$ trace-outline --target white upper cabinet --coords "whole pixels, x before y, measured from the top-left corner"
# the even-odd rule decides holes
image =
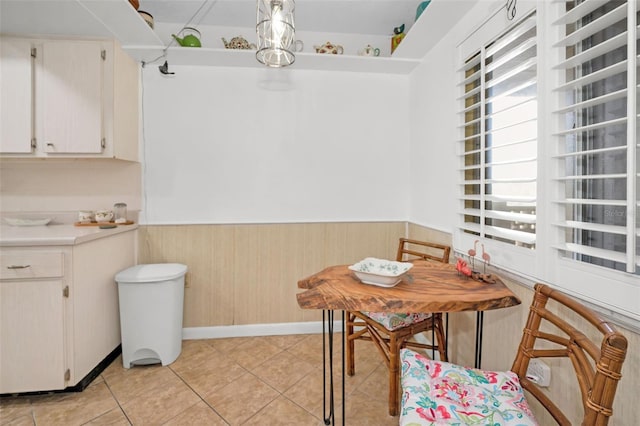
[[[138,159],[138,64],[122,51],[115,42],[104,40],[79,40],[2,37],[2,74],[0,82],[0,97],[2,104],[2,130],[0,142],[0,153],[3,157],[88,158],[114,158],[134,161]]]
[[[106,52],[101,43],[81,41],[56,41],[43,41],[41,52],[42,73],[40,72],[38,82],[41,118],[39,122],[42,137],[40,142],[45,153],[52,154],[101,154],[105,143],[103,127],[103,94]]]
[[[29,154],[32,150],[32,143],[34,136],[33,88],[34,70],[34,60],[32,56],[31,43],[27,41],[1,38],[0,44],[0,152]]]

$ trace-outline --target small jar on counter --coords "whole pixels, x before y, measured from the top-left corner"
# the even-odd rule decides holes
[[[127,205],[124,203],[116,203],[113,208],[114,214],[114,222],[117,223],[126,223],[127,221]]]

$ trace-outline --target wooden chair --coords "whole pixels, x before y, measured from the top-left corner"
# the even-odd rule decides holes
[[[410,350],[404,349],[401,354],[403,368],[402,379],[403,398],[400,424],[464,423],[473,412],[475,424],[514,424],[526,425],[535,423],[522,389],[526,390],[543,405],[559,425],[571,425],[569,418],[549,396],[526,375],[530,360],[536,358],[568,358],[575,372],[582,399],[583,413],[581,417],[581,425],[606,425],[613,413],[612,408],[618,382],[621,378],[621,369],[627,352],[627,339],[593,311],[566,295],[543,284],[535,284],[535,291],[529,314],[511,371],[497,372],[467,368],[431,360]],[[464,400],[455,398],[453,389],[463,389],[465,393]],[[570,399],[573,393],[565,388],[563,393]],[[480,394],[483,398],[472,398]]]
[[[352,311],[347,311],[346,331],[347,347],[346,352],[347,374],[351,376],[355,374],[355,340],[371,340],[382,356],[389,370],[389,414],[393,416],[397,415],[399,406],[399,357],[400,349],[406,347],[428,349],[439,352],[440,360],[447,360],[445,335],[441,313],[422,313],[418,314],[406,313],[379,313]],[[451,249],[449,246],[404,238],[400,238],[396,259],[398,261],[407,261],[417,259],[429,260],[448,263]],[[410,340],[414,335],[432,330],[431,344],[418,343]]]

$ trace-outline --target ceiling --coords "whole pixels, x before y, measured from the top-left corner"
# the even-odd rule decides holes
[[[331,33],[347,33],[381,35],[392,35],[394,27],[405,24],[405,32],[409,29],[415,20],[416,10],[422,0],[297,0],[295,8],[296,29],[300,31]],[[140,8],[152,14],[157,22],[165,22],[186,24],[252,28],[256,23],[256,0],[139,0]]]
[[[300,31],[331,33],[386,35],[392,35],[394,27],[405,24],[405,32],[409,30],[415,19],[416,9],[422,0],[297,0],[295,13],[296,29]],[[109,37],[111,33],[96,16],[90,14],[84,4],[91,3],[101,3],[100,8],[105,11],[113,7],[108,3],[120,3],[128,0],[0,0],[0,32],[10,34],[71,35],[101,37]],[[255,28],[256,16],[256,0],[139,0],[140,8],[152,14],[156,22],[233,27]]]

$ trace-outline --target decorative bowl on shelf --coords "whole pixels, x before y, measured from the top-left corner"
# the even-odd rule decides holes
[[[370,284],[385,287],[392,287],[398,284],[409,270],[413,267],[413,263],[393,261],[384,259],[372,258],[366,258],[362,260],[348,267],[348,268],[354,272],[360,281],[366,284]]]

